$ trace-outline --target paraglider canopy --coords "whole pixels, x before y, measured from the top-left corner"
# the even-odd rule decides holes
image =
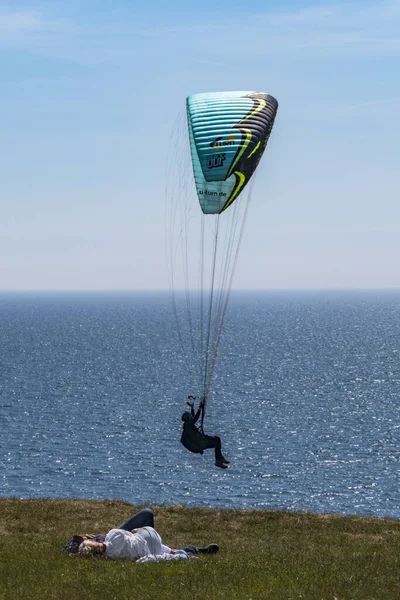
[[[273,125],[278,105],[277,100],[268,94],[257,92],[218,92],[220,93],[198,94],[187,97],[187,109],[190,143],[195,183],[201,208],[204,214],[218,214],[227,209],[243,190],[254,172],[263,153]]]

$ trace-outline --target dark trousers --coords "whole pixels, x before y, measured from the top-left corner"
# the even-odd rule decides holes
[[[118,528],[128,531],[132,531],[132,529],[138,529],[142,527],[150,526],[150,527],[154,528],[154,514],[152,510],[148,508],[145,508],[140,511],[134,515],[127,521],[122,525]]]
[[[214,448],[215,450],[215,460],[219,460],[223,458],[221,447],[221,440],[219,436],[215,436],[203,435],[200,446],[202,450]]]
[[[138,528],[149,526],[154,528],[154,514],[152,510],[148,508],[145,508],[135,514],[122,525],[118,528],[128,531],[132,531],[132,529],[140,529]],[[95,536],[96,541],[104,541],[106,534],[99,534]]]

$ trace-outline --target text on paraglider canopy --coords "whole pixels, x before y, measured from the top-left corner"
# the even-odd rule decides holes
[[[217,191],[201,190],[201,189],[197,191],[200,195],[217,196],[224,196],[224,198],[227,194],[226,193],[222,191],[218,192]]]
[[[207,156],[207,167],[210,169],[215,168],[222,167],[226,158],[226,153],[217,153],[219,154],[211,155]]]

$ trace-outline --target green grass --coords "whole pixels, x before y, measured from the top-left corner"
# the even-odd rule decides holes
[[[183,506],[153,507],[156,527],[165,542],[173,547],[180,547],[190,544],[204,545],[214,541],[220,545],[220,553],[213,556],[202,556],[199,560],[138,565],[130,562],[72,558],[62,552],[62,546],[73,534],[105,532],[124,521],[140,508],[121,501],[88,501],[0,499],[0,598],[6,600],[80,599],[85,600],[141,599],[150,600],[243,600],[275,599],[338,600],[400,600],[400,522],[396,520],[267,511],[228,510],[187,508]]]

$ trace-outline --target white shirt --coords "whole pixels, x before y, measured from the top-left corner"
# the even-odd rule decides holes
[[[108,532],[105,539],[106,553],[106,557],[112,559],[118,559],[137,560],[138,558],[150,555],[160,555],[171,550],[162,544],[160,535],[151,527],[143,527],[134,533],[120,529],[113,529]]]

